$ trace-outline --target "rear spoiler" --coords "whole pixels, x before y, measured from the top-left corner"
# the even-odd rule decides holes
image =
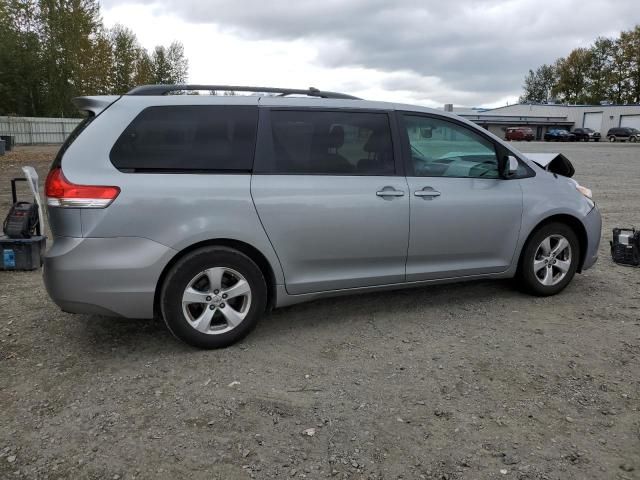
[[[559,153],[523,153],[526,157],[549,172],[571,178],[575,173],[575,169],[567,157]]]
[[[95,116],[96,116],[120,98],[122,97],[118,95],[108,95],[103,96],[86,96],[73,98],[72,103],[81,111],[86,111],[90,112]]]

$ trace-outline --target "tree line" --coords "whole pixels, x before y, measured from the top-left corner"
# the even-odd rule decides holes
[[[175,41],[168,46],[157,46],[150,52],[141,47],[133,31],[120,25],[107,29],[102,22],[98,0],[0,0],[0,115],[41,116],[63,117],[78,115],[70,100],[74,97],[84,95],[122,94],[138,85],[160,83],[185,83],[188,75],[188,63],[181,43]]]
[[[589,48],[576,48],[565,58],[560,58],[550,65],[544,64],[535,70],[530,70],[524,79],[523,94],[520,98],[521,103],[533,102],[542,103],[558,101],[573,104],[597,104],[601,102],[609,102],[618,104],[633,103],[640,103],[640,24],[633,29],[621,32],[618,38],[607,38],[599,37]]]

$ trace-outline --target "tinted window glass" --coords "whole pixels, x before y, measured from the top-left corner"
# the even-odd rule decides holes
[[[110,158],[116,168],[126,171],[221,171],[250,172],[252,168],[258,116],[257,107],[249,106],[158,106],[147,108],[139,114],[119,137],[111,151]]]
[[[494,145],[490,142],[468,128],[451,122],[433,118],[404,115],[404,121],[409,139],[414,172],[415,176],[433,176],[487,178],[499,178],[499,173],[498,161]]]
[[[387,114],[381,113],[293,111],[272,111],[271,116],[273,152],[264,170],[271,173],[357,175],[393,175],[395,170],[390,128]]]

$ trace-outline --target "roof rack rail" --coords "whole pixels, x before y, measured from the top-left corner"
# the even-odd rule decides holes
[[[322,91],[316,88],[312,87],[308,89],[295,89],[264,87],[241,86],[221,85],[201,85],[179,84],[172,85],[164,84],[138,86],[127,92],[127,95],[143,96],[160,95],[165,95],[171,92],[182,91],[207,90],[214,91],[233,91],[263,93],[274,93],[280,96],[297,95],[305,95],[313,97],[337,99],[359,99],[358,97],[336,92]]]

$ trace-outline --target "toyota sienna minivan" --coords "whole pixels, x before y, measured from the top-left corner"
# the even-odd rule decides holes
[[[322,91],[200,85],[157,85],[138,87],[125,95],[82,97],[73,101],[87,116],[61,148],[52,165],[45,187],[53,244],[45,256],[44,279],[49,294],[62,311],[139,318],[162,317],[175,337],[201,348],[226,347],[246,335],[267,310],[323,297],[466,280],[515,277],[523,289],[535,295],[553,295],[564,289],[574,276],[595,264],[602,222],[589,190],[571,179],[575,169],[563,155],[522,153],[484,129],[453,114],[421,107],[363,100],[343,94]],[[230,96],[179,94],[186,91],[234,90],[251,94]]]

